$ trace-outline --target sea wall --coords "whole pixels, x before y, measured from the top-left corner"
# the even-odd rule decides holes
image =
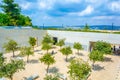
[[[120,42],[120,34],[116,34],[104,33],[100,33],[86,32],[80,32],[66,31],[61,31],[51,30],[46,31],[48,32],[48,34],[52,35],[54,37],[58,37],[58,39],[66,38],[65,39],[67,40],[65,42],[66,44],[71,46],[74,42],[80,42],[83,46],[85,51],[86,49],[88,51],[90,47],[90,42],[94,42],[103,40],[104,41],[108,42],[112,44],[118,44],[119,46]]]
[[[42,30],[38,30],[30,28],[32,29],[6,29],[0,28],[0,52],[3,51],[4,51],[2,47],[4,43],[8,41],[10,39],[12,39],[16,41],[19,45],[20,46],[29,46],[28,39],[29,41],[29,37],[34,37],[38,38],[38,45],[39,45],[43,37],[47,32],[48,31]]]
[[[0,28],[0,52],[3,51],[3,47],[2,49],[3,44],[9,40],[10,39],[12,39],[18,42],[19,46],[29,46],[29,45],[28,41],[30,36],[33,37],[34,37],[38,38],[38,42],[39,46],[43,37],[46,33],[50,34],[53,37],[58,37],[56,38],[61,39],[65,38],[66,39],[65,42],[66,45],[73,46],[73,43],[76,42],[80,42],[83,46],[84,50],[87,50],[88,51],[90,47],[90,42],[94,42],[103,40],[104,41],[108,42],[112,44],[115,44],[120,45],[120,34],[115,34],[105,33],[101,33],[85,32],[79,32],[69,31],[65,31],[49,30],[41,30],[31,29],[33,28],[29,29],[6,29]]]

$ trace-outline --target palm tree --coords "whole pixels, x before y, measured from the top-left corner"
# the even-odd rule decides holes
[[[51,56],[51,54],[45,54],[41,59],[40,57],[40,61],[47,65],[47,69],[46,70],[48,74],[49,67],[50,65],[55,63],[55,61],[54,57]]]
[[[78,54],[79,52],[79,50],[83,49],[82,46],[79,42],[76,42],[76,44],[75,42],[73,47],[78,50]]]
[[[68,58],[68,55],[72,54],[72,52],[71,47],[67,46],[69,47],[65,47],[60,50],[60,52],[64,55],[66,55],[66,63],[68,61],[67,56]]]
[[[51,49],[52,45],[51,47],[51,44],[44,43],[42,46],[42,49],[47,51],[48,54],[48,50]]]
[[[65,45],[65,39],[60,39],[58,43],[57,42],[57,46],[60,46],[60,50],[62,46]]]
[[[34,50],[34,46],[36,45],[36,39],[33,37],[29,37],[29,43],[33,48]]]
[[[27,56],[27,64],[29,61],[29,56],[34,54],[34,53],[31,49],[30,47],[22,47],[21,49],[21,53],[20,51],[21,55],[26,56]]]
[[[92,67],[94,68],[94,65],[96,61],[103,61],[104,57],[102,53],[101,52],[97,50],[93,50],[89,55],[90,60],[93,61]]]
[[[15,50],[19,49],[18,48],[18,45],[16,41],[12,40],[9,40],[7,44],[6,42],[3,47],[4,48],[6,49],[4,50],[9,52],[12,51],[13,53],[13,58],[15,55],[14,54]]]
[[[51,36],[47,34],[46,37],[45,35],[42,41],[42,44],[46,43],[49,44],[53,43],[52,37]]]

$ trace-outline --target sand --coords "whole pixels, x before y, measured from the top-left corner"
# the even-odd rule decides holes
[[[119,74],[120,70],[120,56],[111,55],[107,55],[105,56],[106,58],[104,62],[97,62],[95,63],[96,67],[96,70],[92,70],[92,72],[89,78],[87,79],[90,80],[120,80]],[[26,63],[25,69],[26,70],[23,70],[14,74],[13,79],[14,80],[24,80],[24,77],[28,77],[34,74],[38,74],[39,76],[39,78],[35,80],[43,80],[44,76],[45,78],[46,72],[46,68],[47,66],[43,63],[40,62],[39,59],[41,57],[47,52],[42,50],[41,50],[40,46],[38,47],[36,47],[35,50],[34,56],[30,56],[30,63]],[[56,63],[52,65],[50,65],[50,69],[55,68],[59,71],[58,72],[63,74],[68,77],[70,76],[67,74],[68,70],[67,66],[70,65],[68,64],[70,63],[65,61],[65,56],[60,53],[59,50],[60,48],[59,47],[49,50],[50,53],[53,49],[56,53],[56,54],[52,55],[55,57]],[[88,61],[91,66],[92,62],[89,60],[88,56],[89,52],[85,51],[80,51],[80,54],[78,55],[76,54],[76,50],[73,49],[73,54],[68,56],[68,58],[72,57],[81,58],[86,61]],[[7,57],[7,61],[9,61],[12,55],[12,53],[7,53],[9,54],[4,54],[5,57]],[[23,60],[26,62],[26,57],[23,57]],[[17,50],[16,55],[19,54],[19,50],[18,52]],[[51,74],[50,72],[49,74]],[[69,78],[67,79],[69,80]]]

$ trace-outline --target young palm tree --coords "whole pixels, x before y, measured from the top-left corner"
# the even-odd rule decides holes
[[[47,51],[48,54],[49,48],[50,50],[52,46],[51,45],[51,44],[44,43],[42,46],[42,49]]]
[[[49,67],[50,65],[55,63],[55,61],[54,57],[51,56],[51,54],[45,54],[41,59],[40,57],[40,61],[47,65],[47,69],[46,70],[48,74]]]
[[[76,50],[77,48],[78,53],[80,52],[78,51],[83,49],[81,44],[78,42],[73,44],[75,45],[73,46]]]
[[[34,50],[34,46],[36,45],[36,39],[33,37],[29,37],[29,43],[32,47]]]
[[[20,51],[21,55],[26,56],[27,56],[27,64],[29,61],[29,56],[34,54],[34,53],[31,49],[30,47],[22,47],[21,49],[21,53]]]
[[[13,80],[13,75],[17,72],[21,71],[21,70],[25,69],[25,64],[23,60],[11,60],[11,62],[7,63],[3,66],[0,68],[0,77],[6,77],[10,79],[11,80]]]
[[[93,61],[92,67],[94,68],[94,65],[96,61],[103,61],[104,57],[102,53],[101,52],[97,50],[93,50],[89,55],[90,60]]]
[[[46,43],[49,44],[53,43],[52,37],[51,36],[47,34],[46,37],[45,35],[42,41],[42,44]]]
[[[65,47],[61,49],[60,52],[64,55],[66,55],[66,63],[68,61],[67,56],[68,58],[68,55],[72,54],[72,52],[71,47]]]
[[[12,51],[13,53],[13,58],[15,56],[14,52],[16,52],[14,51],[18,49],[18,45],[16,41],[12,40],[9,40],[7,44],[6,42],[3,47],[4,48],[6,49],[4,50],[9,52]]]
[[[65,39],[60,39],[58,43],[57,42],[57,46],[60,46],[60,50],[62,46],[65,45]]]

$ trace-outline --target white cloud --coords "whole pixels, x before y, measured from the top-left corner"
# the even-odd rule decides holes
[[[99,0],[85,0],[86,2],[95,3]]]
[[[40,9],[51,9],[56,0],[39,0],[37,2],[39,10]]]
[[[24,2],[26,3],[21,3],[20,6],[23,10],[26,10],[30,8],[31,7],[31,3],[29,2]]]
[[[91,19],[99,19],[97,20],[102,19],[113,19],[117,16],[96,16]]]
[[[72,3],[77,3],[82,1],[80,0],[65,0],[65,2]]]
[[[120,12],[120,1],[116,1],[118,2],[113,2],[109,5],[112,7],[110,7],[112,11],[118,12],[119,10]]]
[[[52,18],[51,17],[46,15],[44,16],[43,17],[44,20]]]
[[[88,6],[88,7],[77,15],[81,16],[88,15],[92,13],[94,10],[95,9],[91,6]]]
[[[40,2],[39,4],[40,8],[46,8],[47,6],[45,2]]]
[[[89,5],[90,6],[86,6],[88,7],[84,10],[80,12],[74,12],[67,14],[70,15],[74,15],[81,16],[85,16],[91,14],[94,10],[94,8],[93,7]]]

